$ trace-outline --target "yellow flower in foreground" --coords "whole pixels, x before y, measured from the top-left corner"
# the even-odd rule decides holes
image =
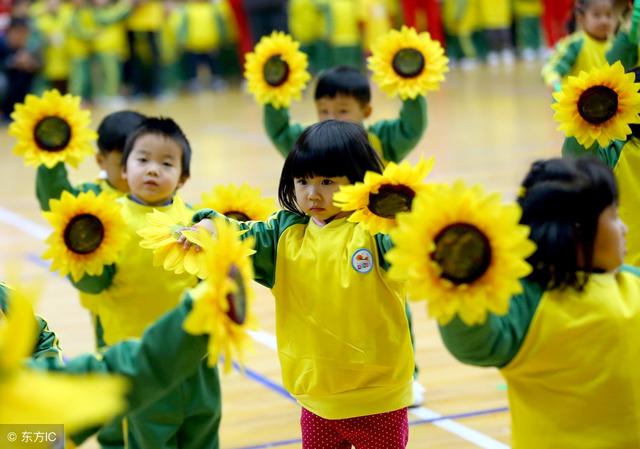
[[[22,156],[26,165],[37,166],[41,164],[51,168],[61,161],[76,167],[86,156],[94,154],[93,143],[98,136],[90,127],[90,111],[80,109],[80,98],[69,95],[62,95],[56,90],[48,90],[40,97],[31,94],[27,96],[23,104],[17,104],[11,116],[13,120],[9,128],[9,134],[16,138],[17,142],[13,150],[15,154]]]
[[[638,112],[640,108],[639,84],[634,83],[634,73],[626,74],[622,65],[619,61],[611,66],[607,66],[587,72],[582,72],[576,77],[570,77],[559,92],[554,93],[554,97],[557,101],[551,106],[555,110],[554,119],[560,123],[558,129],[563,131],[569,137],[573,136],[582,145],[588,149],[596,140],[601,147],[605,147],[613,140],[624,140],[631,131],[629,124],[635,124],[640,123]]]
[[[399,95],[401,99],[413,99],[428,92],[437,90],[444,79],[444,75],[448,70],[448,58],[444,55],[444,51],[439,42],[431,39],[427,32],[417,33],[415,29],[403,26],[401,30],[391,30],[376,43],[372,49],[372,54],[368,59],[368,66],[373,72],[373,80],[390,96]]]
[[[295,41],[288,35],[281,32],[274,31],[270,36],[263,37],[251,53],[246,55],[245,74],[248,89],[260,104],[270,104],[277,108],[288,107],[293,99],[299,99],[302,91],[310,78],[307,68],[307,55],[299,50],[299,43]]]
[[[204,253],[197,251],[193,245],[186,249],[183,244],[177,241],[181,235],[181,230],[191,225],[192,216],[188,209],[183,206],[183,202],[179,196],[175,196],[173,202],[177,205],[167,212],[163,212],[156,209],[145,217],[150,225],[136,232],[144,239],[140,243],[141,247],[153,250],[155,266],[162,266],[166,270],[181,274],[186,272],[204,279],[207,275],[207,270]]]
[[[195,231],[183,231],[187,237],[203,249],[209,270],[209,277],[190,292],[195,304],[185,321],[183,329],[192,334],[209,334],[209,365],[215,365],[221,355],[225,357],[225,371],[230,370],[233,356],[242,364],[247,346],[251,341],[247,330],[256,328],[256,323],[251,308],[253,293],[250,285],[253,279],[252,261],[248,258],[254,253],[252,237],[240,241],[241,234],[234,224],[226,222],[223,218],[215,218],[215,224],[217,237],[213,237],[206,231],[202,229]]]
[[[389,163],[382,174],[371,172],[365,174],[364,182],[344,186],[333,196],[334,204],[344,211],[355,211],[347,220],[353,222],[361,222],[366,229],[373,234],[381,232],[387,233],[396,226],[396,215],[401,212],[406,212],[410,210],[414,199],[419,193],[428,191],[431,187],[422,181],[430,172],[433,166],[433,158],[426,160],[422,159],[413,167],[406,160],[399,164]]]
[[[51,271],[58,270],[64,276],[70,273],[73,279],[77,281],[85,274],[94,275],[101,275],[105,265],[115,263],[128,238],[125,223],[115,196],[105,193],[97,195],[92,191],[80,193],[77,197],[65,191],[59,200],[54,199],[50,201],[50,211],[42,213],[54,229],[46,241],[49,245],[42,257],[46,259],[52,259]]]
[[[238,221],[263,221],[276,211],[276,206],[274,201],[270,198],[263,198],[260,193],[259,189],[250,187],[248,184],[243,184],[239,187],[232,184],[224,186],[217,186],[209,193],[202,193],[202,203],[195,207],[197,209],[210,208],[221,214]]]
[[[29,357],[36,341],[36,322],[33,314],[32,300],[10,289],[9,302],[9,310],[6,316],[0,318],[0,408],[0,422],[4,424],[23,424],[27,423],[50,424],[64,424],[66,432],[73,432],[104,423],[122,411],[126,404],[124,398],[126,387],[125,379],[102,375],[84,376],[56,374],[31,371],[23,367],[24,359]]]
[[[386,255],[391,264],[390,275],[394,279],[407,281],[408,293],[412,299],[427,299],[429,314],[445,325],[457,313],[466,324],[484,323],[488,311],[501,316],[507,313],[511,296],[522,291],[519,279],[529,274],[532,269],[525,259],[535,251],[535,245],[528,239],[529,227],[519,224],[520,208],[515,204],[503,204],[499,194],[486,194],[480,186],[467,187],[460,181],[451,186],[437,186],[430,193],[416,197],[411,213],[399,215],[397,228],[390,232],[395,247]]]

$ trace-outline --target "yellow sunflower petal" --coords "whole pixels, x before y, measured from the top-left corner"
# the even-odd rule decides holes
[[[634,83],[634,75],[630,73],[626,74],[622,65],[619,61],[610,66],[606,66],[587,72],[582,72],[576,77],[569,77],[560,92],[554,93],[555,103],[551,106],[555,110],[554,119],[560,124],[558,128],[570,137],[574,137],[583,147],[588,148],[596,141],[603,148],[614,140],[624,140],[631,131],[629,125],[640,123],[638,112],[640,105],[640,96],[638,84]]]
[[[17,104],[14,111],[11,115],[13,121],[9,127],[9,134],[17,139],[16,144],[13,149],[14,153],[23,157],[26,165],[38,166],[42,164],[50,168],[61,162],[67,163],[75,167],[87,156],[94,153],[93,144],[97,137],[96,133],[89,128],[91,120],[89,111],[80,109],[80,98],[69,95],[62,95],[56,90],[45,91],[42,97],[28,95],[23,104]]]
[[[431,39],[427,32],[417,33],[415,29],[403,26],[401,30],[392,30],[378,40],[372,49],[372,54],[368,59],[368,66],[373,72],[373,79],[385,93],[391,96],[399,95],[401,99],[413,99],[430,91],[437,90],[444,79],[444,75],[448,70],[448,58],[444,55],[444,51],[439,42]]]
[[[431,187],[423,181],[433,167],[433,158],[426,160],[422,159],[413,167],[406,160],[400,164],[389,163],[382,174],[371,172],[366,173],[363,181],[352,185],[341,186],[340,190],[334,194],[333,200],[335,205],[345,211],[354,211],[348,221],[362,223],[363,227],[373,234],[382,232],[387,233],[396,226],[396,213],[409,211],[414,198],[422,192],[427,192]]]
[[[185,320],[184,329],[191,334],[209,334],[209,363],[214,366],[222,355],[225,359],[225,371],[230,370],[232,358],[237,358],[242,365],[245,352],[250,341],[247,330],[257,328],[251,307],[253,296],[250,283],[253,278],[252,264],[248,257],[253,251],[253,239],[239,240],[235,226],[221,219],[215,219],[217,236],[214,240],[206,230],[199,229],[196,239],[200,241],[209,271],[209,276],[190,293],[194,301],[193,309]]]
[[[79,280],[84,274],[101,275],[105,266],[115,263],[128,238],[127,228],[115,196],[105,193],[96,196],[93,191],[81,193],[76,197],[68,192],[63,192],[60,199],[50,201],[50,211],[42,213],[54,229],[46,241],[49,246],[42,257],[46,259],[52,259],[51,270],[59,270],[61,275],[71,274],[73,280]]]
[[[248,89],[260,104],[270,104],[277,108],[288,107],[293,99],[299,99],[302,91],[310,78],[307,68],[307,55],[299,50],[299,43],[293,40],[290,36],[280,32],[275,31],[269,36],[263,37],[251,53],[246,55],[245,74]]]
[[[225,215],[238,221],[263,221],[276,211],[276,205],[274,200],[270,198],[262,197],[259,189],[250,187],[247,183],[237,186],[232,184],[216,186],[211,192],[202,194],[202,202],[196,206],[196,209],[210,208],[223,215]]]
[[[484,322],[488,312],[502,314],[507,313],[511,297],[522,291],[519,279],[530,273],[531,269],[525,259],[535,251],[535,245],[528,240],[528,227],[519,224],[520,213],[519,206],[512,204],[503,204],[498,194],[487,194],[478,186],[468,187],[458,181],[452,186],[437,185],[430,192],[417,195],[410,213],[403,213],[398,216],[398,225],[390,234],[395,246],[386,256],[392,265],[389,275],[394,279],[407,281],[407,289],[412,299],[427,299],[429,313],[444,325],[457,314],[469,325]]]

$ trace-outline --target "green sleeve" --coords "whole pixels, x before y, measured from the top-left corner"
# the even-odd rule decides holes
[[[264,108],[264,116],[263,121],[267,135],[278,151],[285,157],[290,153],[295,142],[304,130],[303,126],[297,123],[290,123],[289,110],[286,108],[277,109],[268,103]]]
[[[626,70],[633,68],[638,64],[638,45],[629,40],[629,33],[620,30],[616,36],[610,49],[606,55],[607,60],[611,65],[617,61],[620,61]]]
[[[41,210],[45,211],[49,211],[49,203],[51,199],[59,199],[64,191],[68,191],[75,196],[82,192],[92,191],[98,194],[102,191],[101,187],[97,184],[90,182],[84,183],[76,187],[72,186],[68,178],[68,173],[65,165],[61,162],[52,168],[48,168],[44,165],[40,165],[37,170],[36,177],[36,194]]]
[[[383,234],[379,233],[374,236],[376,243],[379,255],[379,259],[378,263],[384,270],[388,270],[390,267],[390,263],[386,260],[385,255],[393,246],[392,240],[387,234]]]
[[[254,269],[254,280],[264,286],[272,288],[275,282],[275,271],[278,241],[283,232],[289,227],[296,224],[305,224],[309,222],[309,217],[283,210],[273,215],[266,221],[240,222],[226,218],[227,220],[237,224],[240,229],[247,231],[240,237],[244,239],[252,236],[255,240],[255,253],[252,257],[252,261]],[[210,209],[204,209],[197,212],[193,218],[193,222],[196,223],[203,219],[210,218],[221,215]]]
[[[562,157],[564,158],[590,156],[596,157],[612,169],[615,167],[619,159],[625,143],[625,141],[614,141],[605,148],[600,147],[596,141],[590,148],[586,149],[573,137],[565,138],[562,148]]]
[[[383,156],[386,161],[399,162],[403,160],[412,149],[416,147],[427,127],[427,105],[425,97],[419,96],[414,99],[404,100],[400,112],[399,119],[378,121],[369,127],[369,131],[376,135],[380,140],[382,144]]]
[[[49,329],[48,323],[42,318],[36,315],[36,319],[38,328],[38,337],[32,353],[31,357],[42,361],[41,363],[51,367],[61,366],[63,364],[62,357],[62,351],[59,345],[59,341],[55,333]]]
[[[623,272],[631,273],[635,275],[640,277],[640,267],[638,267],[631,265],[623,265],[620,267],[620,271]]]
[[[132,10],[131,6],[124,2],[120,2],[104,8],[98,8],[93,10],[94,20],[100,25],[108,25],[124,21],[130,14]]]
[[[227,43],[229,34],[222,12],[218,8],[214,8],[213,15],[214,20],[219,34],[219,38],[221,43]]]
[[[197,370],[207,353],[208,336],[203,335],[195,336],[184,332],[182,325],[192,306],[192,300],[187,294],[185,300],[147,329],[140,340],[134,339],[124,341],[107,348],[103,353],[87,354],[74,357],[65,364],[55,367],[49,367],[40,360],[30,360],[30,366],[39,369],[46,369],[75,374],[98,373],[107,373],[124,375],[130,380],[131,386],[128,396],[129,410],[140,408],[155,401]]]
[[[543,293],[541,287],[536,284],[523,280],[524,293],[512,297],[508,314],[504,316],[489,314],[484,324],[472,326],[467,325],[457,316],[448,324],[439,326],[442,339],[449,352],[460,361],[469,365],[503,367],[509,363],[518,352],[525,338]]]
[[[542,70],[542,76],[546,85],[550,87],[555,87],[556,83],[560,82],[562,78],[566,77],[574,66],[584,41],[583,37],[560,42],[551,58],[544,66]]]
[[[79,290],[86,293],[97,294],[107,289],[111,284],[116,272],[116,266],[112,264],[104,267],[103,274],[94,276],[86,274],[79,281],[75,281],[70,276],[69,278],[74,286]]]
[[[83,9],[78,9],[73,12],[69,26],[69,30],[72,36],[84,41],[90,41],[96,38],[96,34],[95,30],[89,29],[83,25],[80,19]],[[91,12],[92,16],[94,14]]]

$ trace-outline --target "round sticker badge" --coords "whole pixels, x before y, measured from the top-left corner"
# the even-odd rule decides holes
[[[371,253],[368,249],[362,248],[355,251],[351,259],[351,262],[353,269],[360,273],[365,274],[371,271],[373,267],[373,257]]]

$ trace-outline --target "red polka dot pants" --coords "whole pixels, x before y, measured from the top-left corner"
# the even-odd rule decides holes
[[[303,449],[351,449],[352,445],[357,449],[403,449],[407,446],[409,431],[407,410],[406,408],[390,412],[346,419],[330,420],[322,418],[303,408],[302,407],[301,422]]]

